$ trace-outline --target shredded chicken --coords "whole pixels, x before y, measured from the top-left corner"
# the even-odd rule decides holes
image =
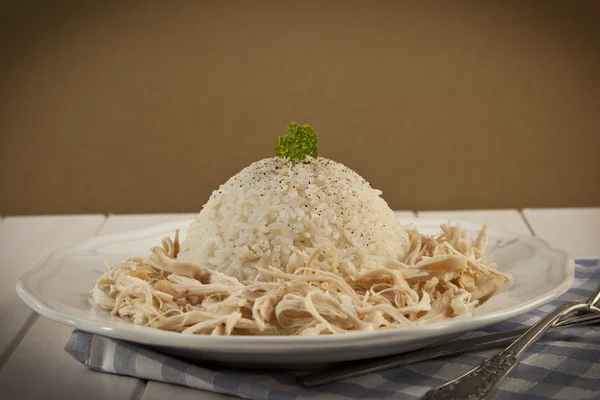
[[[91,293],[91,303],[135,324],[187,334],[234,335],[315,335],[377,330],[411,326],[440,321],[460,315],[468,315],[511,278],[485,261],[486,225],[471,244],[460,225],[441,225],[442,232],[436,236],[421,235],[415,230],[410,230],[411,247],[406,258],[393,266],[362,268],[351,265],[337,265],[337,249],[330,243],[323,244],[309,256],[298,254],[304,260],[294,260],[285,272],[275,268],[259,269],[263,275],[276,279],[272,282],[243,281],[176,259],[179,249],[179,234],[163,240],[161,247],[154,247],[147,258],[129,258],[114,268],[107,265],[108,271],[98,279]],[[331,251],[331,266],[318,260],[325,250]],[[344,268],[346,279],[336,272]]]

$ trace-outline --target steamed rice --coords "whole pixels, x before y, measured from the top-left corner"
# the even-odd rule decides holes
[[[396,218],[394,213],[380,196],[382,191],[373,189],[367,181],[355,172],[341,164],[325,158],[308,158],[303,162],[296,163],[277,157],[260,160],[244,169],[215,191],[188,230],[178,258],[242,280],[273,280],[257,270],[271,266],[284,271],[302,267],[316,248],[325,243],[331,243],[338,251],[338,263],[351,271],[356,267],[393,266],[405,257],[410,245],[408,234]],[[326,263],[331,263],[331,252],[321,258]]]

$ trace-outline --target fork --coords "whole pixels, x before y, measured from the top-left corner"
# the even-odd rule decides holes
[[[477,367],[463,375],[437,388],[430,390],[426,395],[426,399],[431,400],[489,399],[499,384],[518,363],[520,358],[531,345],[536,341],[550,328],[564,317],[579,311],[587,311],[600,312],[599,308],[594,305],[600,301],[600,285],[586,303],[576,302],[568,303],[558,308],[535,324],[525,333],[499,354],[489,358]]]

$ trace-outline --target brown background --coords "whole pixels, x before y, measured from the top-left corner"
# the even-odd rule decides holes
[[[215,187],[253,161],[271,155],[276,137],[290,120],[311,123],[320,134],[321,154],[349,165],[382,190],[388,203],[395,209],[515,208],[521,207],[600,206],[600,2],[503,1],[499,2],[401,2],[395,1],[211,2],[207,1],[137,2],[67,2],[4,1],[0,21],[0,214],[198,211]]]

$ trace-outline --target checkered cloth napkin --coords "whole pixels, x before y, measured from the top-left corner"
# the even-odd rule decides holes
[[[103,372],[177,384],[252,399],[347,399],[351,398],[370,399],[421,399],[428,390],[462,374],[496,353],[498,349],[438,359],[367,375],[349,380],[312,389],[303,388],[296,385],[294,372],[263,373],[244,372],[207,368],[178,360],[135,344],[75,330],[66,345],[66,351],[79,361],[90,368]],[[520,363],[504,381],[494,397],[498,399],[600,399],[600,327],[584,326],[548,333],[529,350]],[[462,337],[471,337],[487,333],[506,331],[531,325],[555,307],[566,302],[587,299],[600,282],[600,259],[582,259],[577,261],[575,269],[575,280],[571,290],[552,303],[528,314],[469,333]]]

